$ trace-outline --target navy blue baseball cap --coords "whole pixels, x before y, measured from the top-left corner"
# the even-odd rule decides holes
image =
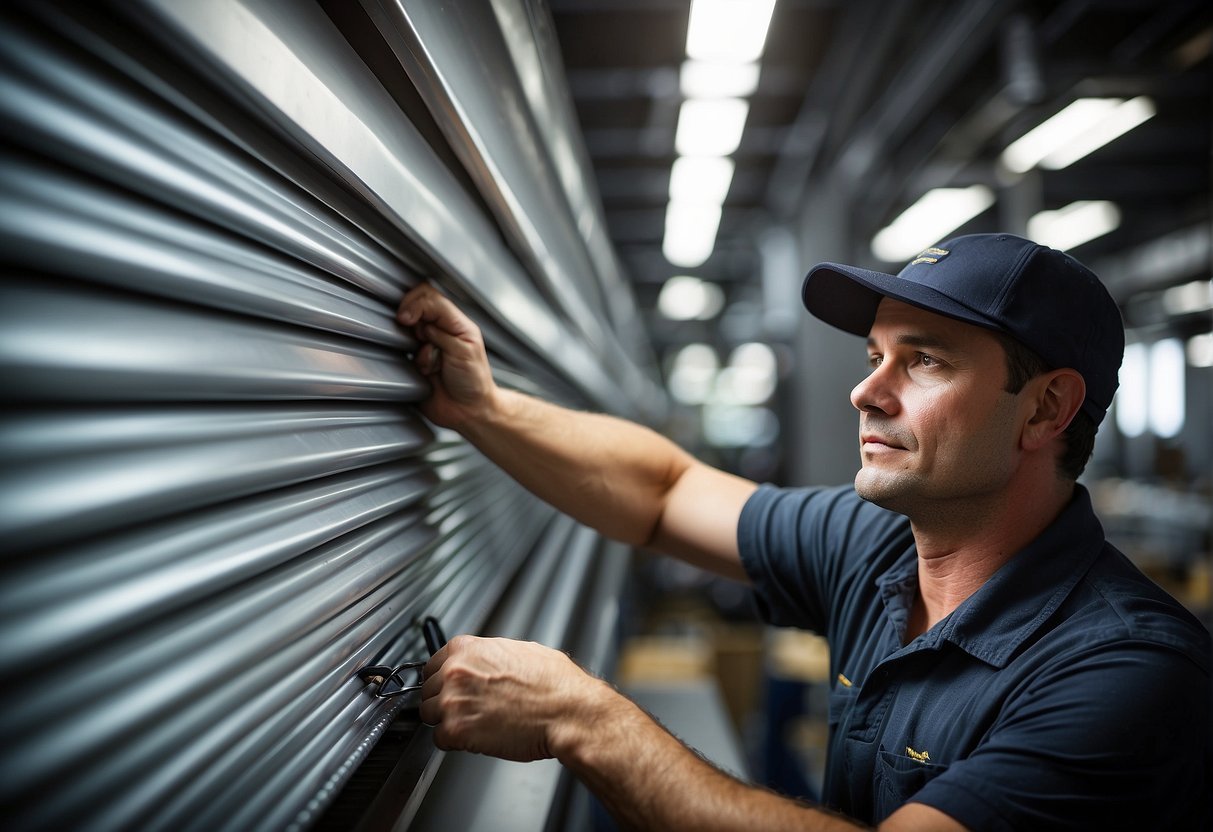
[[[802,289],[803,303],[814,316],[844,331],[863,336],[869,333],[881,298],[888,297],[962,321],[1004,333],[1038,354],[1052,368],[1072,368],[1081,374],[1086,384],[1086,398],[1082,407],[1098,424],[1104,418],[1118,385],[1118,374],[1124,351],[1124,329],[1119,309],[1104,285],[1089,269],[1065,253],[1011,234],[976,234],[957,237],[923,251],[895,276],[837,263],[822,263],[810,269]]]

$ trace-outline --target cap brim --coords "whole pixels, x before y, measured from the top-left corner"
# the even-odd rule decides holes
[[[816,265],[808,273],[802,286],[802,301],[809,312],[826,323],[856,335],[867,336],[875,319],[877,308],[882,298],[889,297],[940,314],[990,329],[1003,329],[985,316],[929,287],[892,275],[847,265],[826,262]]]

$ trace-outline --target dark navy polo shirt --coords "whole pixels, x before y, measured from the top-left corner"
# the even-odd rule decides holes
[[[878,823],[908,800],[934,806],[973,830],[1119,829],[1210,829],[1210,633],[1107,542],[1082,487],[1059,518],[945,619],[906,645],[902,643],[917,585],[917,556],[908,519],[861,500],[851,488],[782,490],[764,485],[746,503],[738,529],[742,561],[753,582],[761,613],[771,624],[808,628],[826,636],[830,645],[829,749],[822,802],[863,822]]]

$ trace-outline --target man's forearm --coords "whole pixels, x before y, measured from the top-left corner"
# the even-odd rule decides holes
[[[636,545],[649,546],[736,579],[746,580],[736,547],[737,522],[743,506],[756,485],[741,478],[708,468],[653,430],[609,416],[571,411],[497,386],[493,380],[483,339],[478,327],[432,287],[424,284],[412,288],[402,301],[397,318],[412,329],[420,344],[413,363],[432,385],[431,396],[420,405],[423,413],[437,424],[457,430],[518,481],[550,504],[612,538]]]
[[[567,514],[613,538],[635,545],[649,545],[659,524],[667,493],[695,460],[671,442],[648,428],[605,415],[573,411],[509,390],[497,390],[492,406],[484,409],[479,417],[458,426],[459,431],[488,457],[533,493]]]
[[[845,830],[852,832],[861,826],[844,817],[745,784],[717,770],[677,740],[628,699],[618,695],[603,683],[591,716],[556,732],[552,747],[561,762],[573,771],[627,828],[719,832],[746,830]]]
[[[420,712],[424,723],[435,726],[434,740],[441,749],[477,752],[520,762],[555,757],[584,781],[623,824],[636,829],[750,832],[754,830],[855,830],[856,824],[850,819],[743,784],[706,763],[605,682],[586,673],[562,652],[530,642],[457,636],[436,652],[425,667]],[[911,802],[896,811],[880,825],[887,832],[964,832],[964,827],[937,809]]]

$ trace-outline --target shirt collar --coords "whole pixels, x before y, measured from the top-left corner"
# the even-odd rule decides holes
[[[1088,491],[1079,484],[1071,501],[1054,522],[1034,540],[1016,554],[957,609],[925,635],[919,647],[935,647],[943,640],[949,640],[970,654],[994,667],[1004,667],[1016,650],[1058,608],[1086,572],[1104,545],[1104,532],[1093,511]],[[917,551],[911,547],[911,557],[901,559],[877,580],[889,617],[895,628],[906,615],[917,586]]]

